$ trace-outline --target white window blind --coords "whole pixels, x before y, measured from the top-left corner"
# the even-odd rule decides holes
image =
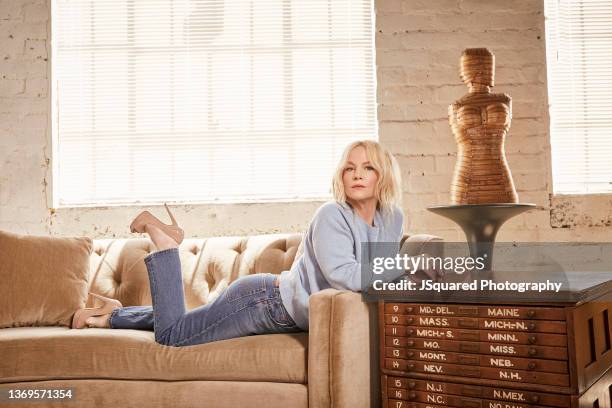
[[[373,23],[373,4],[368,0],[52,0],[54,187],[54,204],[58,207],[162,202],[237,202],[329,198],[332,172],[343,148],[353,139],[377,139]]]
[[[553,184],[555,193],[578,194],[612,192],[612,0],[545,0],[549,104],[550,108]]]

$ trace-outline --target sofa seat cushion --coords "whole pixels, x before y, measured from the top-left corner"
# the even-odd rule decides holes
[[[171,347],[155,343],[153,331],[99,329],[91,328],[78,330],[61,327],[19,327],[0,329],[0,382],[33,381],[55,379],[113,379],[182,380],[260,381],[298,383],[307,384],[307,357],[308,333],[271,334],[250,336],[185,347]]]

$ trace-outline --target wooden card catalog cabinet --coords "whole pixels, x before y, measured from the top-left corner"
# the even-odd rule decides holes
[[[522,304],[504,301],[499,304],[413,303],[379,301],[379,313],[381,377],[383,408],[448,407],[501,408],[544,407],[612,407],[612,280],[596,283],[587,280],[573,292],[571,301]]]

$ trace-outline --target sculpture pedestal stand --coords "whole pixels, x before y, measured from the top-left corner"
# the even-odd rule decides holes
[[[507,204],[502,203],[498,204],[474,204],[439,206],[434,206],[426,208],[430,211],[450,219],[457,223],[461,227],[465,234],[469,247],[471,258],[481,257],[485,258],[485,267],[483,271],[487,272],[491,272],[494,245],[497,232],[505,221],[511,218],[535,207],[535,204]]]

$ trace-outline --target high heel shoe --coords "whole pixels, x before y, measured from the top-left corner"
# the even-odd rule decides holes
[[[168,207],[165,202],[164,205],[173,224],[169,225],[164,223],[147,211],[141,212],[132,222],[130,226],[130,231],[144,233],[146,224],[152,224],[158,227],[180,245],[184,238],[184,232],[182,228],[180,228],[175,218]]]
[[[94,293],[89,292],[89,294],[103,302],[103,306],[92,308],[83,308],[76,311],[73,317],[72,324],[72,329],[80,329],[86,326],[86,322],[87,318],[94,316],[99,316],[107,314],[112,312],[113,310],[122,306],[121,302],[115,299],[108,298]]]

